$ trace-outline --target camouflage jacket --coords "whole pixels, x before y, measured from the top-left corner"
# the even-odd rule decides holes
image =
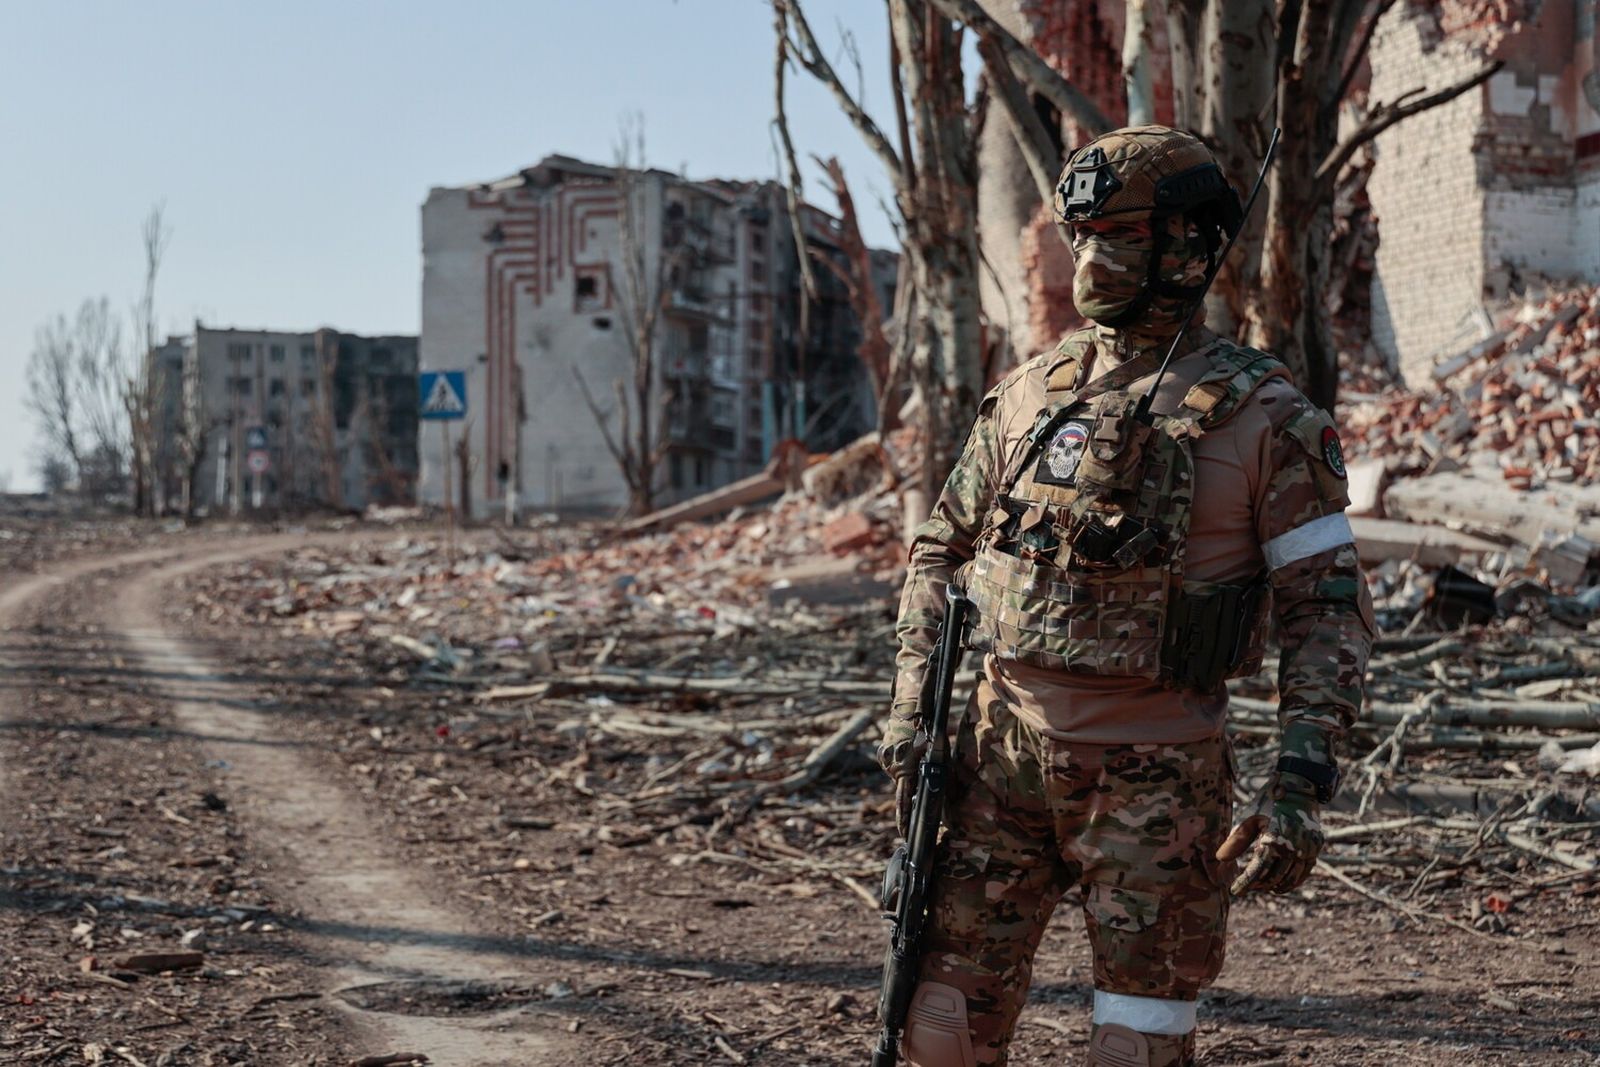
[[[1370,602],[1347,519],[1343,459],[1330,419],[1296,391],[1286,386],[1270,409],[1270,469],[1256,527],[1269,577],[1280,648],[1279,690],[1284,752],[1331,763],[1336,742],[1358,715],[1374,627]],[[968,561],[995,508],[1007,459],[1034,423],[1044,403],[1045,379],[1056,352],[1035,358],[1011,373],[984,398],[964,447],[927,522],[917,531],[911,551],[897,628],[900,645],[891,716],[913,718],[925,668],[943,611],[945,587]],[[1197,486],[1196,507],[1204,508],[1204,486]],[[1205,334],[1195,330],[1191,348],[1203,342]]]

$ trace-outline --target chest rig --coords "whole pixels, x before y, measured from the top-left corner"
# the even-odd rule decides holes
[[[1174,688],[1212,691],[1227,677],[1258,669],[1265,640],[1265,577],[1242,586],[1187,580],[1183,564],[1194,500],[1194,440],[1228,419],[1262,382],[1288,373],[1274,357],[1212,337],[1185,359],[1188,389],[1168,400],[1158,396],[1148,425],[1133,417],[1154,365],[1140,356],[1082,386],[1077,382],[1095,339],[1092,331],[1081,331],[1063,341],[1047,373],[1044,407],[1024,437],[1008,442],[1006,466],[994,508],[963,571],[964,586],[977,611],[969,644],[1001,657],[1043,668],[1149,679]]]

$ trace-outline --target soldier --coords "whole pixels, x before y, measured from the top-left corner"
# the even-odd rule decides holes
[[[963,586],[977,610],[969,644],[985,653],[976,691],[958,733],[921,972],[903,1037],[906,1060],[917,1067],[1004,1065],[1043,929],[1064,890],[1080,888],[1094,960],[1093,1026],[1087,1063],[1104,1067],[1169,1067],[1193,1063],[1197,994],[1220,973],[1230,893],[1293,891],[1308,877],[1323,842],[1318,813],[1337,788],[1336,747],[1357,714],[1375,624],[1347,518],[1344,462],[1331,418],[1296,391],[1282,362],[1191,325],[1142,420],[1135,409],[1240,216],[1239,201],[1203,143],[1173,129],[1148,125],[1105,134],[1071,156],[1056,194],[1055,214],[1072,238],[1076,308],[1093,323],[1015,370],[984,398],[962,454],[913,546],[902,599],[894,703],[878,756],[897,783],[902,830],[925,737],[918,735],[917,698],[950,581]],[[1227,678],[1259,669],[1269,614],[1278,627],[1281,755],[1266,791],[1230,835],[1233,775],[1224,730]]]

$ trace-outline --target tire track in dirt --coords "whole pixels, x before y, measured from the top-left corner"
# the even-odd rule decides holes
[[[475,983],[510,979],[521,987],[538,981],[512,946],[498,946],[478,937],[387,847],[355,798],[321,774],[315,760],[304,754],[290,724],[275,716],[240,679],[228,677],[163,628],[158,609],[171,584],[189,572],[245,558],[264,557],[305,542],[305,538],[256,542],[194,556],[152,552],[68,568],[21,585],[0,599],[0,612],[49,586],[104,567],[153,562],[157,565],[134,576],[107,611],[106,626],[118,634],[152,677],[176,724],[203,738],[209,754],[225,762],[230,805],[241,814],[256,851],[270,855],[279,874],[277,890],[304,919],[291,923],[327,993],[392,981]],[[511,1063],[531,1067],[576,1062],[560,1048],[566,1035],[551,1033],[550,1025],[519,1009],[447,1017],[360,1010],[335,997],[355,1027],[378,1052],[424,1052],[437,1067],[486,1067]]]

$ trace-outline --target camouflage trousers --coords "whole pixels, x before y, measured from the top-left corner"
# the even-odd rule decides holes
[[[960,730],[921,976],[963,991],[978,1065],[1002,1065],[1030,984],[1033,958],[1053,909],[1066,890],[1079,886],[1093,955],[1095,987],[1105,992],[1190,1001],[1218,976],[1223,962],[1228,899],[1224,874],[1214,854],[1231,827],[1231,776],[1225,738],[1181,744],[1084,745],[1051,739],[1016,719],[985,681],[981,681]]]

